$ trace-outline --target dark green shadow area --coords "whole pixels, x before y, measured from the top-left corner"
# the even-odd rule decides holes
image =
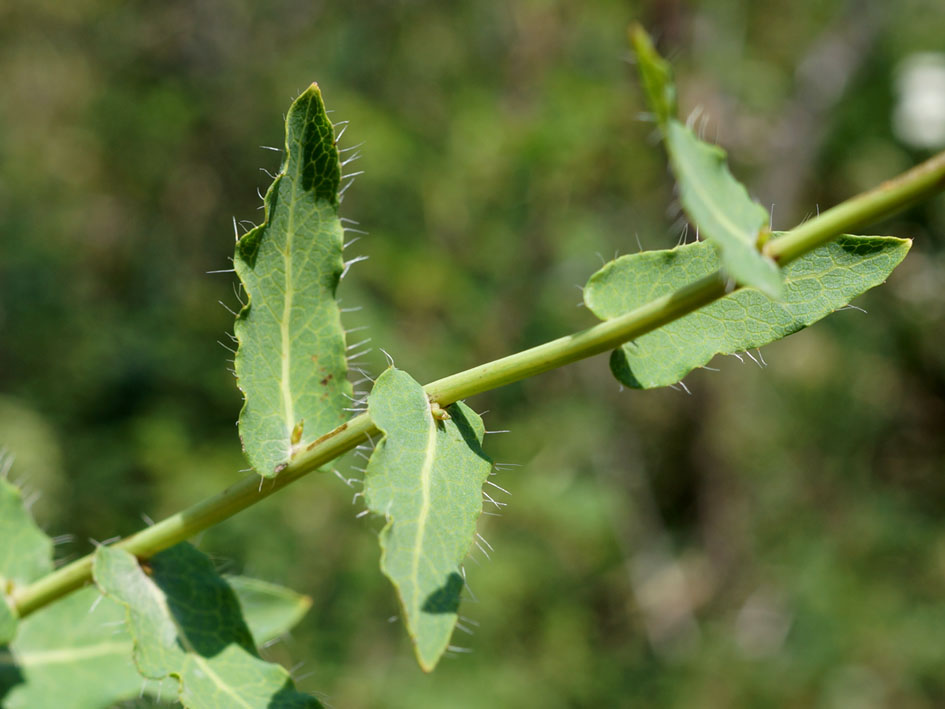
[[[446,584],[429,595],[421,608],[422,612],[433,614],[455,614],[458,610],[462,590],[464,586],[463,578],[456,571],[448,576]]]

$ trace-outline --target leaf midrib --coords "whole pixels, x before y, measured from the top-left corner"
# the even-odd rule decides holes
[[[412,571],[412,605],[415,611],[419,611],[420,602],[418,596],[420,586],[419,577],[419,569],[425,533],[426,522],[430,509],[430,490],[433,464],[435,460],[436,438],[436,423],[432,415],[427,411],[428,426],[427,442],[424,461],[420,471],[421,497],[421,505],[417,522],[417,537],[413,548]]]

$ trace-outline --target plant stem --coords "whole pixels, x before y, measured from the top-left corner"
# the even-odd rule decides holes
[[[432,400],[444,405],[607,351],[692,312],[729,293],[728,281],[720,271],[627,313],[579,332],[429,383],[425,389]],[[115,544],[141,558],[149,557],[241,511],[355,447],[376,431],[368,415],[360,414],[313,443],[293,457],[288,466],[273,479],[252,474],[219,493]],[[780,238],[766,243],[765,253],[783,265],[854,228],[889,215],[942,189],[945,185],[945,151],[896,178],[839,205],[802,224]],[[15,613],[22,618],[90,581],[93,555],[88,555],[27,586],[15,589],[9,600]]]

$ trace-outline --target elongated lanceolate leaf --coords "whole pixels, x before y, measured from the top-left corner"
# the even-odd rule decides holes
[[[341,172],[333,127],[327,117],[317,84],[313,84],[291,105],[286,122],[286,155],[282,168],[266,194],[264,223],[244,235],[237,243],[234,266],[249,299],[236,320],[235,333],[239,343],[234,366],[245,401],[238,425],[246,456],[259,474],[272,477],[286,464],[295,448],[304,446],[342,423],[351,389],[346,377],[345,340],[335,293],[343,268],[343,231],[338,215],[338,191]]]
[[[739,284],[755,287],[772,296],[780,296],[782,276],[776,263],[761,253],[760,248],[770,233],[768,211],[749,197],[747,189],[730,174],[723,149],[696,138],[692,131],[677,120],[676,95],[671,69],[666,61],[657,54],[644,30],[636,25],[631,31],[631,41],[637,54],[638,66],[648,103],[656,116],[679,188],[680,201],[691,223],[698,228],[700,236],[720,248],[724,270]]]
[[[648,104],[653,112],[658,124],[663,125],[671,118],[676,117],[678,112],[676,91],[671,65],[659,55],[646,31],[637,23],[630,27],[629,35],[632,46],[637,57],[638,67]]]
[[[611,357],[611,369],[621,382],[634,388],[650,388],[675,384],[694,368],[704,365],[715,355],[760,347],[803,329],[849,303],[854,297],[883,282],[908,252],[912,241],[888,237],[864,236],[844,236],[807,254],[785,267],[784,296],[776,301],[755,289],[744,288],[618,348]],[[583,293],[588,308],[603,320],[616,317],[714,272],[720,267],[717,251],[702,241],[670,250],[641,252],[612,261],[591,277]]]
[[[321,706],[315,699],[297,691],[287,671],[280,665],[263,661],[256,653],[250,632],[240,612],[240,606],[232,589],[213,569],[209,559],[185,542],[154,556],[144,570],[134,556],[118,548],[100,547],[95,554],[93,573],[96,583],[104,593],[126,607],[129,628],[134,644],[134,659],[142,676],[157,680],[175,676],[180,684],[179,699],[184,706],[193,709],[222,709],[230,707],[272,709]]]
[[[482,487],[491,469],[491,462],[481,449],[484,430],[480,417],[461,402],[448,407],[449,420],[438,420],[432,415],[430,403],[421,386],[406,373],[390,367],[377,379],[368,401],[369,414],[384,436],[371,456],[366,472],[364,494],[368,508],[388,521],[380,534],[382,571],[395,585],[420,665],[426,671],[432,671],[447,646],[457,619],[457,611],[464,582],[459,567],[474,541],[477,520],[482,510]]]

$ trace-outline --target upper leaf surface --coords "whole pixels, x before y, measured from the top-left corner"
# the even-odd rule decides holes
[[[722,252],[722,264],[729,275],[740,284],[755,287],[773,296],[781,293],[781,273],[776,263],[759,252],[760,240],[768,235],[769,216],[766,210],[750,198],[745,187],[732,176],[725,161],[725,153],[721,148],[698,139],[691,130],[677,120],[676,92],[670,66],[655,50],[646,32],[638,25],[631,28],[631,42],[636,52],[640,74],[647,100],[657,119],[679,188],[681,204],[689,219],[703,238],[715,244]]]
[[[332,125],[327,117],[318,87],[313,84],[293,102],[286,120],[286,158],[265,199],[265,221],[238,240],[233,264],[249,299],[236,320],[235,333],[239,344],[234,364],[239,386],[246,398],[239,420],[240,434],[248,460],[259,474],[272,477],[290,458],[295,446],[303,447],[342,423],[351,388],[346,376],[345,339],[335,293],[343,267],[343,229],[337,213],[340,166]]]
[[[485,431],[479,416],[461,402],[448,407],[449,420],[437,421],[431,413],[430,403],[421,386],[406,373],[391,367],[378,378],[368,400],[369,414],[384,436],[369,460],[365,481],[365,499],[369,509],[388,520],[380,535],[382,571],[396,587],[419,663],[426,672],[432,670],[447,647],[456,621],[461,591],[465,585],[459,569],[474,540],[477,520],[482,510],[482,487],[492,467],[480,445]]]
[[[320,706],[316,699],[296,691],[287,671],[279,665],[263,661],[257,656],[250,632],[240,612],[240,606],[233,591],[214,570],[208,558],[184,542],[155,556],[149,561],[149,572],[145,573],[134,556],[118,548],[100,547],[96,553],[93,568],[95,581],[105,594],[126,606],[130,632],[135,643],[134,657],[142,676],[157,679],[173,676],[180,680],[180,700],[185,707],[196,709],[220,709],[233,707],[276,709]]]
[[[784,297],[776,301],[755,289],[744,288],[620,347],[612,355],[611,366],[619,381],[634,388],[649,388],[674,384],[695,368],[706,364],[715,354],[736,352],[766,345],[806,327],[850,302],[854,297],[883,282],[908,251],[912,241],[888,237],[844,236],[803,256],[784,267]],[[643,252],[613,260],[592,276],[584,290],[585,303],[601,319],[614,318],[716,271],[720,267],[717,251],[702,241],[670,250]]]

